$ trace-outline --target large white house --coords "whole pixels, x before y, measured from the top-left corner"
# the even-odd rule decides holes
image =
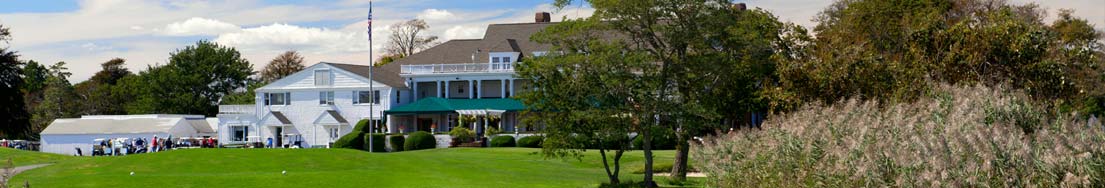
[[[296,145],[303,147],[327,146],[352,130],[357,121],[370,118],[383,125],[380,132],[399,133],[418,131],[446,132],[457,126],[469,127],[482,134],[491,127],[505,132],[524,132],[537,129],[531,126],[523,126],[519,119],[520,112],[525,108],[522,103],[510,97],[530,89],[528,81],[517,79],[513,69],[520,59],[543,55],[550,46],[529,41],[530,36],[550,25],[548,13],[538,13],[534,23],[495,24],[489,26],[483,39],[451,40],[394,62],[373,68],[374,89],[369,87],[369,66],[329,63],[320,63],[257,89],[256,105],[220,105],[218,138],[222,144],[258,142],[279,146]],[[457,123],[461,116],[475,117],[475,122],[462,124]],[[369,106],[374,108],[370,114]]]
[[[357,121],[370,118],[382,122],[382,112],[390,107],[410,103],[409,99],[403,100],[405,86],[396,74],[389,74],[380,69],[374,70],[376,83],[370,84],[368,66],[321,62],[303,70],[256,89],[256,105],[222,105],[217,116],[219,120],[219,139],[221,144],[242,144],[252,142],[258,142],[277,147],[325,147],[353,129]]]

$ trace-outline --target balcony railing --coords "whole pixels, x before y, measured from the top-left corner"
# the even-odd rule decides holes
[[[219,105],[219,113],[222,114],[251,114],[255,113],[255,106],[253,105]]]
[[[436,64],[414,65],[401,65],[401,74],[424,74],[447,73],[472,73],[495,72],[514,72],[514,63],[470,63],[468,64]]]

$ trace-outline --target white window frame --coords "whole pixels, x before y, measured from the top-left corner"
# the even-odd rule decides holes
[[[353,91],[353,104],[356,105],[376,105],[380,104],[381,96],[381,90],[372,90],[372,94],[369,95],[373,97],[372,98],[371,101],[364,101],[364,99],[362,99],[361,93],[364,92],[370,92],[368,91]]]
[[[291,104],[291,100],[290,98],[291,96],[289,92],[281,92],[277,93],[265,93],[264,96],[264,104],[267,106],[284,106],[289,105]],[[281,96],[283,100],[281,104],[277,104],[273,102],[274,96],[278,96],[277,95]]]
[[[319,105],[334,105],[335,95],[334,91],[323,91],[319,92]]]
[[[243,142],[248,141],[249,133],[249,126],[245,125],[231,125],[230,128],[230,141],[241,142]],[[242,132],[240,139],[238,136],[240,135],[236,134],[240,127]]]
[[[335,126],[327,129],[329,129],[329,135],[331,139],[331,140],[335,140],[335,141],[340,138],[340,127]]]
[[[333,75],[330,69],[319,69],[314,71],[314,85],[317,86],[331,86],[333,83]]]

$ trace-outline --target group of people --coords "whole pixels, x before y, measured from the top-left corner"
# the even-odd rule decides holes
[[[171,142],[171,137],[167,138],[159,138],[155,136],[151,139],[143,138],[134,138],[136,139],[124,138],[96,139],[95,144],[94,142],[92,156],[117,156],[142,153],[162,151],[171,149],[176,145]],[[84,156],[80,148],[76,148],[77,156]]]

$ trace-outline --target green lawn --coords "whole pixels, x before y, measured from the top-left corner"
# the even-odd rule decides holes
[[[34,187],[150,187],[170,185],[174,187],[412,187],[595,187],[606,180],[597,152],[589,152],[583,161],[572,159],[545,159],[538,153],[540,149],[514,148],[453,148],[393,153],[369,153],[361,151],[342,149],[194,149],[119,157],[83,157],[59,161],[53,165],[25,172],[15,177],[13,183],[29,180]],[[643,159],[641,151],[627,153],[623,166],[641,166]],[[673,151],[658,151],[656,160],[670,163]],[[633,169],[623,168],[623,180],[639,180],[642,175],[629,173]],[[280,175],[283,170],[288,171],[287,175]],[[128,175],[133,171],[135,176]]]
[[[26,151],[9,148],[0,147],[0,167],[7,165],[7,160],[11,159],[15,166],[20,166],[33,164],[52,163],[62,160],[73,158],[70,156],[60,155],[56,154],[39,152]]]

